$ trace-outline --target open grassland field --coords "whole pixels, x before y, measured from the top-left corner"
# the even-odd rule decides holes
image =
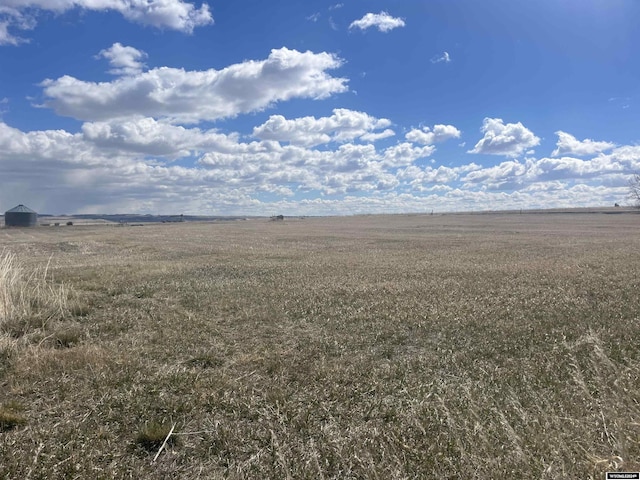
[[[0,478],[19,479],[95,478],[366,479],[444,478],[603,479],[605,471],[640,471],[640,215],[570,214],[382,216],[149,225],[142,227],[88,226],[0,230],[0,250],[5,260],[5,303],[0,312]]]

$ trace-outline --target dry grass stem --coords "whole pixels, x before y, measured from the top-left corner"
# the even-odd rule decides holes
[[[171,428],[164,440],[158,451],[154,457],[154,458],[152,462],[153,464],[157,459],[161,453],[162,451],[166,446],[169,439],[173,433],[175,428],[176,424],[174,423]]]
[[[150,225],[138,229],[86,226],[70,229],[1,230],[0,253],[0,478],[294,479],[422,479],[435,478],[602,479],[605,471],[640,471],[640,351],[636,345],[640,334],[640,215],[569,213],[529,214],[356,216],[347,218],[317,218]]]

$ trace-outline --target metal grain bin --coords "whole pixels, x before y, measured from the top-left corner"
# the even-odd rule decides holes
[[[36,212],[21,204],[5,212],[5,226],[10,227],[33,227],[37,225],[37,214]]]

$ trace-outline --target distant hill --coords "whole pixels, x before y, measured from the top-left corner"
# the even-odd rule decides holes
[[[250,217],[230,216],[206,216],[184,215],[152,215],[148,214],[144,215],[138,214],[79,214],[77,215],[38,215],[41,217],[51,217],[68,219],[72,220],[101,220],[116,223],[168,223],[181,222],[204,221],[231,221],[244,220]]]

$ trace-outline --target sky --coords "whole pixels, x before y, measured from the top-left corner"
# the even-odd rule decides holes
[[[118,213],[215,215],[345,215],[376,213],[447,212],[630,205],[628,181],[640,168],[640,0],[332,0],[242,0],[193,3],[182,0],[0,0],[0,211],[22,203],[43,214]]]

